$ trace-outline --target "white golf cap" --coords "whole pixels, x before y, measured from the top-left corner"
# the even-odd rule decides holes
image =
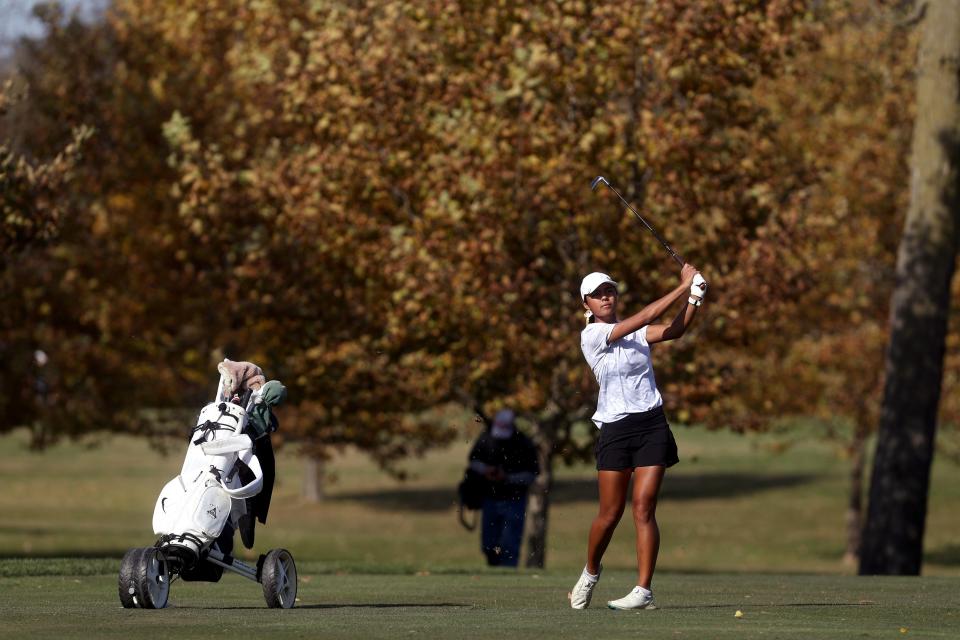
[[[580,286],[580,290],[581,300],[584,301],[586,296],[592,293],[603,284],[608,283],[612,284],[614,287],[618,287],[618,283],[612,279],[609,275],[599,272],[593,272],[584,277]]]

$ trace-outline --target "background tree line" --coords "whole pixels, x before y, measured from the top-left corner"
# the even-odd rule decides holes
[[[449,441],[458,429],[430,410],[456,403],[485,414],[505,404],[518,410],[538,444],[544,471],[531,497],[530,563],[543,565],[553,463],[589,456],[596,385],[577,348],[582,316],[575,290],[584,272],[603,269],[622,282],[624,306],[634,309],[674,284],[677,269],[616,201],[590,193],[590,178],[608,175],[711,281],[709,309],[689,338],[658,351],[658,370],[669,412],[678,421],[746,431],[773,428],[792,416],[815,416],[851,459],[850,555],[857,555],[865,440],[877,423],[895,256],[908,200],[916,31],[907,20],[910,3],[852,0],[469,3],[388,1],[378,3],[115,0],[99,21],[87,25],[48,4],[37,9],[47,35],[16,45],[7,95],[19,94],[0,122],[5,154],[21,171],[4,177],[4,260],[1,285],[6,309],[0,321],[1,430],[27,426],[39,448],[59,437],[101,430],[158,435],[182,428],[209,393],[211,370],[223,356],[256,361],[291,390],[282,432],[316,458],[349,444],[367,451],[384,465]],[[955,382],[960,365],[950,349],[943,375]],[[945,397],[941,416],[956,422],[957,400]],[[945,341],[957,345],[955,308]]]

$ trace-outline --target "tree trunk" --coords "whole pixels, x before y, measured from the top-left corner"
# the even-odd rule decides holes
[[[917,109],[913,137],[910,205],[897,258],[897,279],[891,303],[891,334],[885,362],[886,377],[859,572],[863,574],[918,575],[921,569],[926,510],[942,376],[949,303],[949,292],[958,244],[958,190],[960,151],[960,83],[960,4],[954,0],[928,0],[917,61]]]
[[[540,468],[540,472],[530,489],[527,516],[527,552],[526,567],[545,569],[546,542],[548,526],[549,496],[553,481],[552,467],[553,463],[553,438],[536,437],[535,442],[537,447]]]
[[[305,499],[310,502],[316,503],[324,501],[325,460],[313,457],[307,457],[305,461],[304,471],[303,494]]]
[[[847,543],[843,561],[845,565],[855,566],[859,559],[862,540],[862,509],[864,485],[864,474],[866,446],[866,440],[868,432],[866,426],[858,423],[854,429],[854,435],[850,450],[852,455],[849,480],[850,484],[848,506],[846,516]]]

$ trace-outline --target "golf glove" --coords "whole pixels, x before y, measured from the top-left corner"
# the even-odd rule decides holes
[[[690,295],[695,296],[704,299],[707,287],[707,283],[700,273],[696,273],[694,277],[690,290]]]

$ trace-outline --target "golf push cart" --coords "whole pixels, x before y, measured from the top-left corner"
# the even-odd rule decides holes
[[[297,570],[292,556],[286,549],[274,549],[260,556],[254,567],[233,557],[233,533],[238,528],[245,548],[253,549],[255,520],[265,523],[275,474],[273,451],[269,436],[278,426],[271,409],[282,402],[287,393],[279,381],[266,381],[259,367],[247,362],[225,360],[218,365],[220,379],[214,401],[203,408],[192,432],[180,474],[167,483],[157,500],[153,517],[153,530],[159,537],[153,546],[131,549],[123,557],[119,574],[119,598],[124,608],[160,609],[167,605],[171,583],[176,580],[218,582],[226,569],[261,584],[267,607],[290,608],[295,604],[297,592]]]

